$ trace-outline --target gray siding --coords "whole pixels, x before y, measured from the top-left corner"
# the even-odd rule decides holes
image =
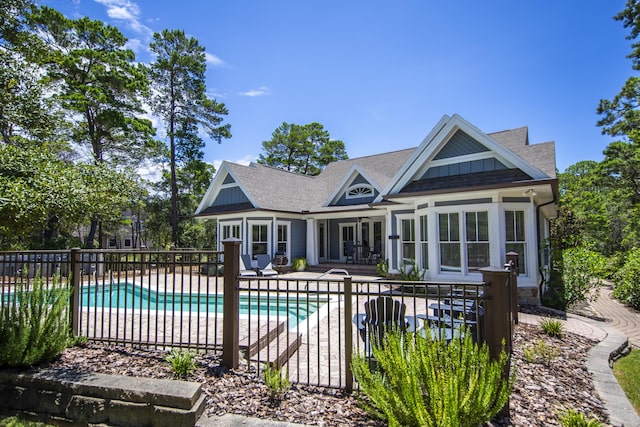
[[[508,169],[507,167],[495,158],[489,158],[487,159],[483,159],[438,166],[429,168],[426,172],[420,179],[426,179],[443,177],[460,175],[474,173],[486,172],[500,170]]]
[[[439,152],[433,160],[437,160],[455,157],[489,151],[489,149],[459,129]]]
[[[221,189],[221,190],[211,206],[216,206],[236,204],[242,203],[249,202],[249,200],[239,187],[232,187],[228,188]]]
[[[302,257],[306,257],[306,229],[307,225],[305,220],[291,220],[291,258],[290,262],[292,262],[294,258]],[[287,221],[290,219],[286,219]]]

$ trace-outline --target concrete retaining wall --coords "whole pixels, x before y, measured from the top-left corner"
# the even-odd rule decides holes
[[[200,384],[183,381],[149,379],[81,372],[65,369],[46,369],[24,372],[0,371],[0,409],[6,412],[30,412],[44,415],[55,421],[85,424],[95,424],[100,423],[115,426],[171,426],[193,426],[205,409],[205,398]]]

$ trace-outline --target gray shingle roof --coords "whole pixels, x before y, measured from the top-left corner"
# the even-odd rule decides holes
[[[324,206],[329,198],[340,184],[343,183],[350,171],[356,166],[368,176],[379,189],[384,189],[415,151],[416,148],[402,150],[340,161],[328,165],[318,176],[312,177],[286,171],[254,163],[247,166],[231,163],[226,163],[232,175],[238,180],[246,194],[260,209],[278,211],[300,212],[305,211],[315,212],[326,211],[353,210],[366,207],[369,205],[343,206]],[[510,130],[488,134],[492,138],[552,178],[556,178],[555,163],[555,147],[553,142],[529,145],[527,126]],[[201,214],[211,213],[211,208],[207,208]],[[416,187],[412,191],[425,191]]]

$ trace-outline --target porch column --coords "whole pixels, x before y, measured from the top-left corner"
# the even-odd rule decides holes
[[[307,225],[306,238],[306,257],[310,265],[318,264],[317,248],[316,223],[315,219],[309,218],[305,220]]]

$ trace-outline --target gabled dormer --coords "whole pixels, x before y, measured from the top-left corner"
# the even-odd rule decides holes
[[[250,209],[257,206],[240,184],[238,179],[234,176],[231,163],[223,162],[217,172],[199,206],[195,213],[196,215]]]
[[[402,193],[413,193],[473,187],[477,185],[489,186],[516,182],[551,178],[542,171],[459,116],[455,115],[452,117],[444,116],[427,136],[383,191],[386,196]]]
[[[328,198],[324,206],[348,206],[372,203],[380,193],[380,189],[372,178],[358,165],[354,165],[344,178],[331,194]]]

